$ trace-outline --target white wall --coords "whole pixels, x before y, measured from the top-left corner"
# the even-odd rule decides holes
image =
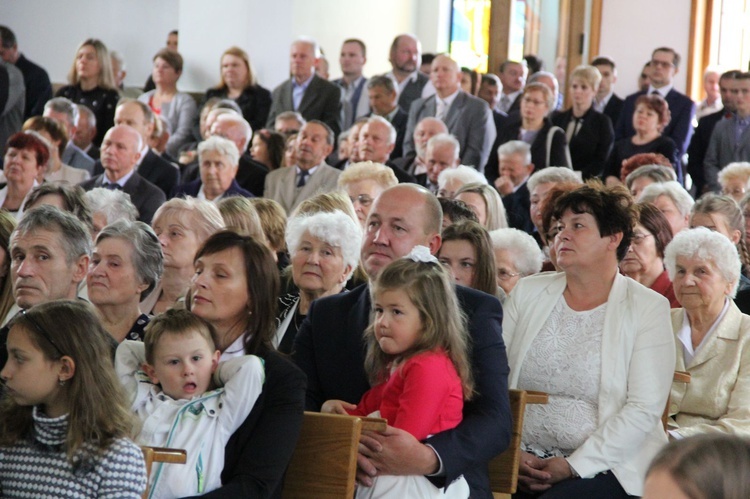
[[[637,91],[637,78],[644,64],[650,60],[653,49],[662,46],[673,47],[681,56],[684,62],[687,58],[689,45],[690,15],[690,3],[686,0],[608,0],[603,3],[600,55],[607,55],[616,62],[618,71],[618,81],[616,85],[616,91],[621,97]],[[686,73],[683,66],[675,79],[675,88],[683,93],[686,88]],[[592,58],[597,54],[591,54]]]

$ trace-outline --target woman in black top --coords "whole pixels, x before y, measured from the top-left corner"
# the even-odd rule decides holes
[[[270,91],[258,85],[248,57],[246,52],[238,47],[231,47],[222,54],[221,61],[221,80],[218,86],[207,90],[204,98],[204,102],[213,97],[234,99],[241,109],[243,116],[251,126],[253,130],[259,130],[265,127],[272,101]]]
[[[604,174],[604,179],[607,185],[611,185],[624,182],[620,174],[623,161],[639,153],[658,153],[664,155],[675,165],[677,160],[677,147],[670,137],[662,136],[662,132],[671,119],[671,114],[667,103],[659,94],[651,94],[638,97],[633,118],[635,133],[632,137],[622,139],[616,142],[613,149]]]
[[[69,84],[59,89],[55,96],[67,98],[77,104],[85,105],[93,111],[97,121],[97,133],[93,142],[99,147],[106,131],[114,125],[115,109],[120,96],[115,84],[111,64],[110,54],[106,46],[98,39],[87,39],[77,49],[75,59],[68,75]]]
[[[601,73],[593,66],[582,65],[576,68],[570,76],[570,93],[573,107],[565,111],[553,113],[551,120],[553,124],[559,127],[565,132],[568,141],[573,170],[581,172],[584,180],[594,177],[598,177],[602,174],[614,142],[614,133],[612,124],[609,117],[593,109],[593,101],[601,80]]]

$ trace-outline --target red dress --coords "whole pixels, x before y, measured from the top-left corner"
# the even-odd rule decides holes
[[[438,350],[418,354],[408,359],[405,363],[394,370],[386,381],[368,390],[363,396],[356,408],[348,413],[352,415],[365,416],[379,410],[380,416],[386,419],[389,425],[409,432],[419,440],[423,440],[428,436],[456,427],[462,419],[463,397],[461,381],[450,359],[444,351]]]
[[[671,308],[681,308],[681,305],[676,298],[671,280],[670,279],[666,270],[664,270],[649,288],[664,296],[669,300]]]

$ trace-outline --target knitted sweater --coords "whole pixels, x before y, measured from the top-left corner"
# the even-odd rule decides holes
[[[84,498],[140,498],[146,486],[145,466],[141,449],[128,439],[116,439],[103,454],[92,459],[78,460],[71,466],[63,447],[67,433],[67,415],[56,418],[48,418],[36,406],[33,410],[34,432],[29,439],[13,446],[0,448],[0,497],[32,498],[49,497]]]

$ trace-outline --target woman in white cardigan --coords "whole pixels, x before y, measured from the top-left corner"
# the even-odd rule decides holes
[[[156,88],[139,96],[138,100],[148,105],[154,113],[164,117],[169,125],[170,137],[167,142],[166,151],[173,158],[178,158],[180,147],[193,139],[192,134],[192,126],[197,113],[197,106],[195,101],[189,94],[178,92],[176,84],[181,75],[183,67],[183,60],[180,54],[163,48],[153,58],[153,68],[152,75]]]
[[[664,297],[619,274],[618,262],[625,254],[632,239],[635,216],[632,198],[623,187],[606,188],[597,183],[586,185],[559,198],[553,209],[559,232],[554,241],[558,264],[564,272],[542,274],[522,279],[506,302],[503,329],[511,370],[509,383],[512,388],[549,392],[549,404],[527,406],[524,423],[523,450],[519,472],[520,497],[569,498],[616,498],[642,494],[646,466],[667,440],[660,421],[669,393],[674,367],[674,341],[670,331],[669,303]]]

